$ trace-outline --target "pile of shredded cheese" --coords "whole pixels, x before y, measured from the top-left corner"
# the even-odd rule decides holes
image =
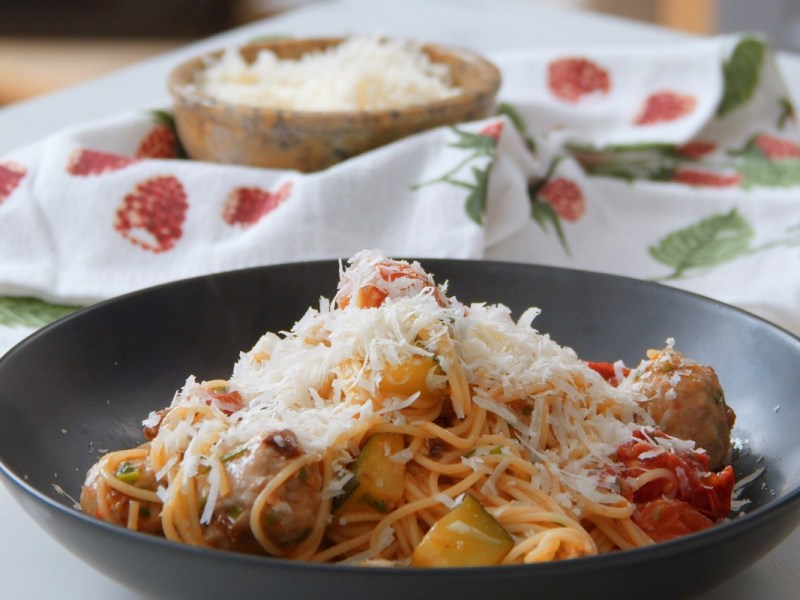
[[[397,276],[379,282],[386,299],[376,308],[341,307],[341,298],[375,278],[375,268],[386,258],[377,251],[365,251],[352,258],[350,268],[343,272],[338,305],[323,298],[287,332],[265,334],[236,364],[227,385],[242,396],[245,407],[228,415],[219,410],[216,422],[193,422],[191,410],[186,411],[186,422],[163,432],[176,455],[183,455],[183,473],[188,479],[201,468],[225,469],[217,457],[243,447],[266,432],[290,428],[305,453],[320,455],[340,444],[335,477],[323,494],[328,497],[338,495],[351,474],[348,468],[358,449],[339,442],[348,439],[348,431],[382,424],[405,424],[400,409],[413,403],[415,395],[376,408],[371,401],[385,366],[406,363],[412,355],[435,356],[445,374],[457,369],[464,373],[474,403],[497,417],[497,434],[508,435],[509,428],[539,473],[530,484],[549,494],[553,479],[561,483],[555,501],[577,514],[581,510],[567,488],[595,502],[610,505],[623,501],[611,477],[604,470],[617,448],[650,419],[639,405],[643,396],[625,387],[613,388],[568,347],[563,347],[530,326],[539,310],[529,308],[516,322],[505,305],[473,304],[467,307],[452,296],[442,305],[443,288],[434,288],[418,277]],[[192,377],[173,399],[172,408],[208,406],[209,391]],[[505,464],[485,461],[485,453],[479,451],[461,460],[475,471],[505,471]],[[508,405],[519,398],[532,401],[529,426]],[[444,336],[453,341],[456,361],[435,352]],[[427,385],[442,388],[449,384],[446,377],[431,372]],[[210,517],[216,495],[213,476],[209,478],[212,488],[203,516]],[[546,403],[550,406],[543,429],[540,412]],[[668,445],[671,441],[660,438],[657,444]],[[397,460],[406,461],[411,456],[397,456]],[[674,440],[690,448],[693,443]],[[193,447],[203,451],[193,457]],[[151,425],[159,418],[151,414]]]
[[[348,111],[394,109],[445,99],[457,94],[460,90],[452,85],[449,68],[445,64],[432,62],[416,43],[408,41],[353,37],[332,48],[303,55],[299,60],[280,59],[270,50],[260,50],[254,62],[248,63],[236,49],[228,49],[222,56],[199,73],[196,85],[201,92],[213,98],[232,103],[268,108],[310,111]]]

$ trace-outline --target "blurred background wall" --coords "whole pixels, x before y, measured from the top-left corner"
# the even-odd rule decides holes
[[[0,0],[0,105],[16,102],[94,77],[200,38],[301,5],[329,0]],[[538,2],[573,10],[589,10],[655,24],[704,35],[733,31],[762,31],[780,49],[800,52],[800,0],[515,0],[521,2]]]

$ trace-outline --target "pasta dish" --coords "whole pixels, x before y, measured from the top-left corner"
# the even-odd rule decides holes
[[[306,312],[288,331],[266,333],[236,361],[229,379],[202,381],[190,376],[168,406],[147,416],[141,446],[107,453],[89,470],[81,494],[81,509],[101,520],[197,546],[316,562],[423,567],[452,567],[544,562],[635,548],[709,528],[729,515],[735,476],[728,462],[733,416],[714,370],[682,356],[670,338],[661,350],[650,350],[638,366],[588,362],[532,326],[539,309],[530,308],[514,319],[504,304],[461,303],[417,263],[395,260],[365,249],[341,267],[337,292]]]

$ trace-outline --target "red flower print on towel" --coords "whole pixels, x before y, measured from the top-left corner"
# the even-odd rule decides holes
[[[152,111],[152,116],[155,125],[141,141],[135,154],[139,158],[170,159],[179,158],[185,158],[186,156],[178,137],[173,115],[163,111]]]
[[[563,101],[574,103],[579,101],[585,96],[595,93],[607,94],[610,89],[610,78],[607,71],[595,63],[583,58],[570,57],[556,60],[550,63],[548,67],[548,86],[553,95]]]
[[[27,173],[27,169],[23,166],[13,161],[0,162],[0,203],[7,199],[17,187]]]
[[[661,91],[648,96],[641,111],[634,121],[635,125],[648,125],[677,120],[691,113],[696,108],[697,100],[694,96],[688,95],[683,95],[670,91]]]
[[[586,206],[582,191],[578,185],[572,181],[562,177],[558,177],[549,181],[538,190],[537,196],[551,205],[558,216],[565,220],[572,222],[578,221],[586,212]]]
[[[186,193],[180,181],[173,176],[158,176],[139,182],[132,192],[126,196],[117,210],[114,227],[126,239],[142,248],[156,253],[166,251],[173,247],[183,234],[182,226],[185,220],[188,204]]]
[[[273,192],[256,187],[243,187],[234,189],[228,196],[224,204],[222,217],[224,221],[231,225],[249,226],[255,224],[265,215],[273,210],[290,196],[292,189],[292,182],[286,182]]]
[[[136,156],[140,158],[162,158],[166,159],[175,158],[175,137],[173,131],[168,126],[160,125],[153,128],[141,142],[136,152]]]
[[[737,172],[719,172],[685,168],[680,168],[674,173],[672,181],[698,187],[726,187],[737,186],[742,182],[743,178],[741,174]]]
[[[697,140],[694,140],[677,147],[676,150],[679,154],[685,158],[692,160],[698,160],[717,149],[717,143]]]
[[[480,135],[492,138],[493,140],[498,141],[502,133],[504,125],[504,121],[496,121],[482,128],[479,133]]]
[[[573,222],[577,221],[586,213],[586,205],[582,190],[575,182],[567,178],[553,175],[561,159],[556,159],[551,163],[543,177],[531,180],[528,185],[528,195],[531,208],[531,216],[545,232],[554,231],[563,249],[568,255],[571,253],[564,228],[562,226],[562,220]]]
[[[130,157],[104,152],[79,148],[72,152],[69,157],[66,170],[70,174],[76,176],[91,176],[122,169],[136,162],[136,159]]]
[[[765,157],[770,160],[779,160],[791,158],[800,158],[800,145],[795,142],[765,134],[760,134],[753,141],[753,145],[762,151]]]

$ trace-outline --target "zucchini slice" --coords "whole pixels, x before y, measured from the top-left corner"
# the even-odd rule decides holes
[[[466,495],[463,501],[453,508],[433,525],[412,553],[411,565],[417,567],[448,567],[487,566],[499,564],[515,544],[512,537],[486,510],[478,500],[470,495]]]

